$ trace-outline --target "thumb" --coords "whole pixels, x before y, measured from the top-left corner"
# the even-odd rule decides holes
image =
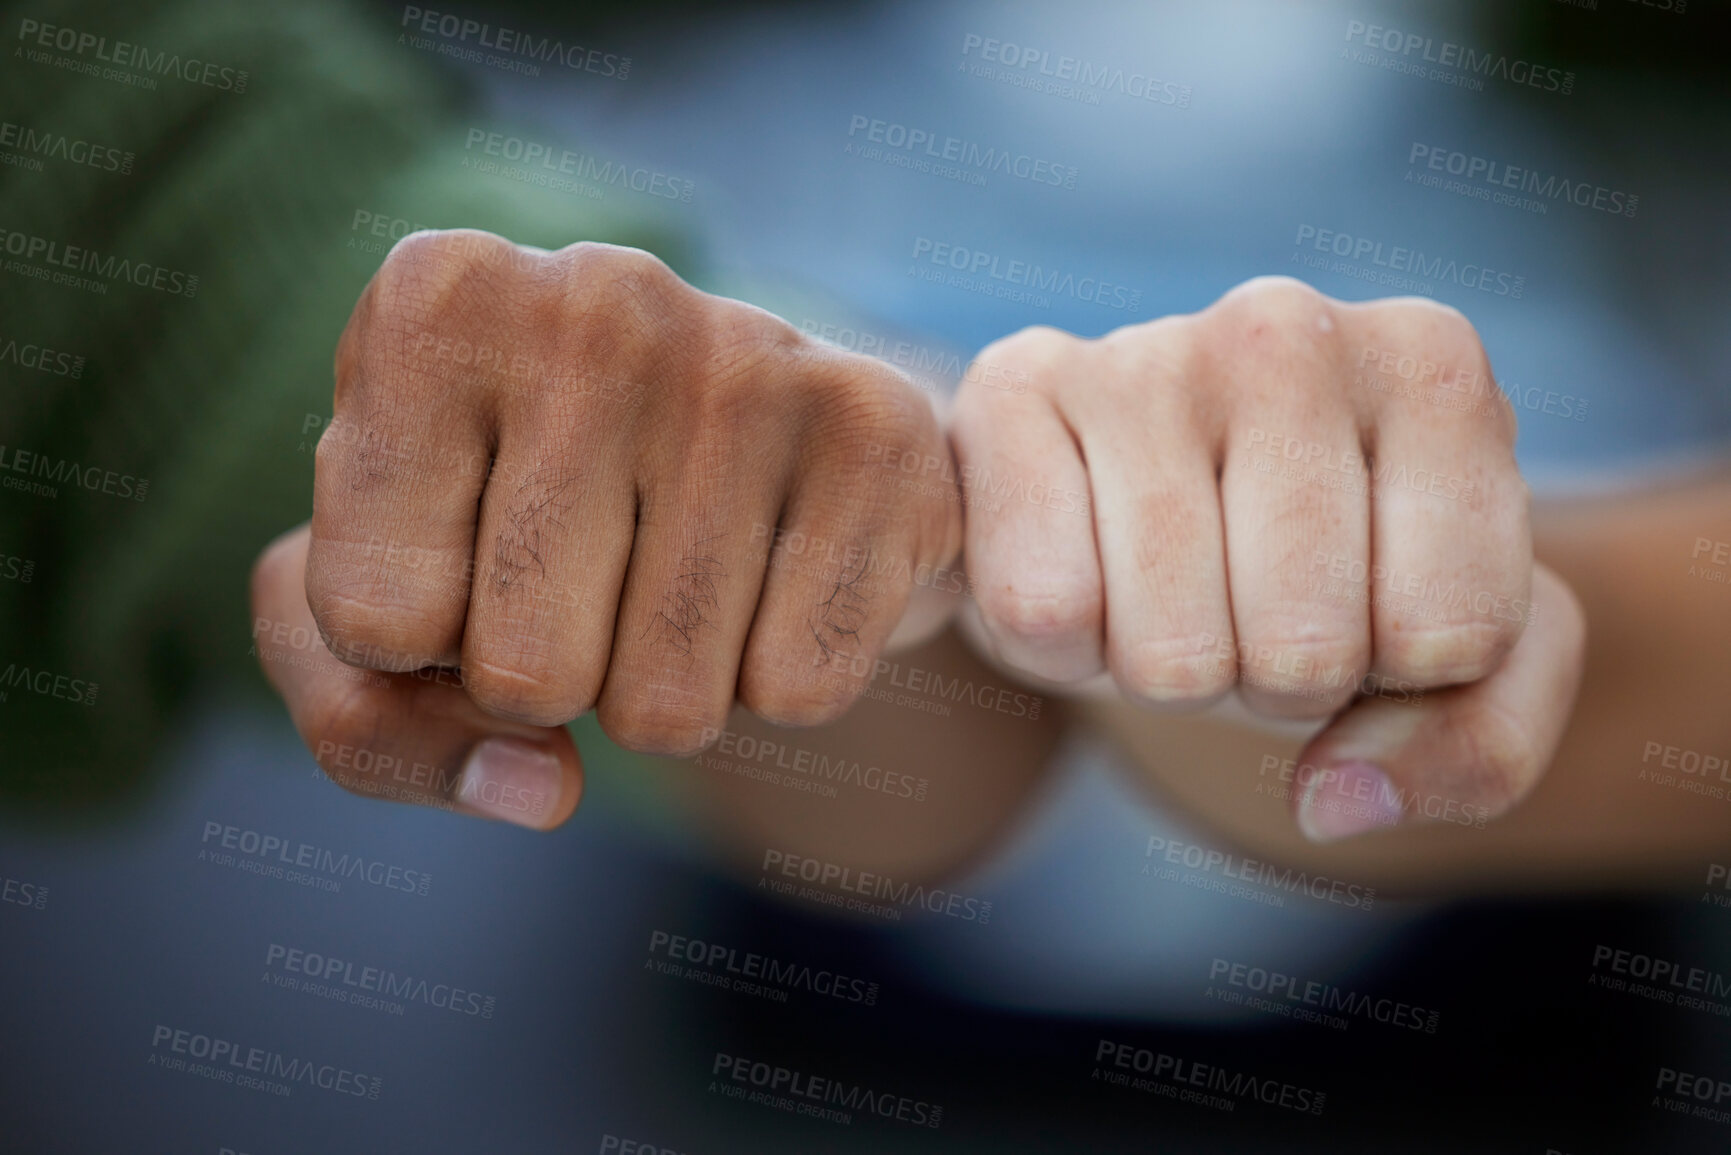
[[[365,796],[438,807],[545,830],[560,825],[574,812],[582,786],[581,764],[569,733],[562,727],[545,728],[499,719],[480,709],[462,687],[460,671],[434,667],[407,673],[381,673],[344,664],[324,644],[306,600],[305,579],[309,529],[304,525],[269,544],[255,565],[252,576],[253,638],[262,669],[287,706],[296,727],[322,770],[341,786]]]
[[[1533,788],[1552,759],[1572,711],[1583,663],[1586,631],[1584,615],[1572,592],[1552,570],[1535,564],[1532,587],[1533,617],[1501,666],[1482,680],[1394,700],[1384,695],[1361,698],[1334,719],[1301,752],[1295,814],[1300,829],[1313,841],[1326,842],[1400,824],[1437,821],[1476,826],[1510,808]]]

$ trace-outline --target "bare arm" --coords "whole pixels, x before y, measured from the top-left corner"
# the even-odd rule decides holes
[[[1478,828],[1442,823],[1406,827],[1322,847],[1301,838],[1277,789],[1281,768],[1265,766],[1267,758],[1296,759],[1302,741],[1273,737],[1208,719],[1160,717],[1119,702],[1090,702],[1086,713],[1121,742],[1153,788],[1184,806],[1229,839],[1269,856],[1396,889],[1611,887],[1698,883],[1731,846],[1731,604],[1723,544],[1731,542],[1731,475],[1618,498],[1539,503],[1534,510],[1535,552],[1571,586],[1587,614],[1588,642],[1581,694],[1555,758],[1532,792],[1509,813]]]

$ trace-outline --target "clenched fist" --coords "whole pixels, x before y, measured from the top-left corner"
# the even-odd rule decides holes
[[[623,747],[656,754],[693,753],[714,737],[736,699],[769,721],[814,725],[847,708],[927,575],[943,573],[961,546],[960,502],[943,485],[910,485],[889,463],[949,455],[930,404],[900,374],[877,361],[819,346],[762,310],[695,291],[645,252],[587,243],[548,253],[471,230],[413,234],[397,245],[361,297],[337,348],[334,416],[318,447],[312,522],[267,549],[254,572],[255,633],[262,662],[322,767],[350,788],[550,827],[570,816],[580,788],[580,762],[563,724],[594,707],[604,730]]]
[[[1515,415],[1493,380],[1477,334],[1458,312],[1419,298],[1346,305],[1285,277],[1243,284],[1205,311],[1124,328],[1092,341],[1037,327],[987,347],[978,361],[1032,382],[1021,394],[986,388],[987,374],[969,371],[955,409],[953,439],[967,506],[966,555],[986,645],[1000,662],[1050,682],[1077,682],[1106,670],[1122,695],[1148,706],[1201,708],[1234,691],[1252,711],[1280,719],[1332,719],[1303,752],[1295,804],[1301,828],[1320,841],[1413,819],[1495,814],[1516,802],[1545,770],[1567,721],[1581,670],[1585,624],[1570,591],[1532,558],[1527,491],[1514,462]]]

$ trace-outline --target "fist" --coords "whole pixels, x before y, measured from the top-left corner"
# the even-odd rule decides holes
[[[1245,283],[1201,313],[1160,319],[1086,341],[1048,328],[1024,330],[985,349],[980,364],[1030,381],[1022,394],[988,387],[989,372],[967,373],[955,411],[953,439],[967,509],[966,558],[978,602],[978,632],[997,660],[1047,682],[1078,682],[1105,672],[1121,696],[1153,708],[1202,708],[1233,692],[1254,713],[1277,719],[1332,719],[1304,751],[1296,814],[1305,833],[1324,840],[1422,816],[1505,810],[1537,780],[1561,736],[1579,679],[1585,626],[1563,583],[1532,560],[1527,489],[1514,463],[1514,412],[1495,383],[1476,332],[1457,311],[1417,298],[1347,305],[1284,277]]]
[[[818,346],[763,310],[698,292],[645,252],[587,243],[548,253],[471,230],[414,234],[397,244],[361,297],[337,348],[334,415],[318,446],[312,523],[271,546],[254,575],[260,655],[313,752],[333,777],[365,792],[392,792],[547,827],[575,806],[580,764],[562,725],[592,708],[613,741],[646,754],[691,754],[713,740],[735,699],[773,723],[817,725],[845,711],[900,622],[920,575],[943,571],[960,548],[960,503],[939,484],[904,485],[892,462],[949,458],[931,406],[898,372],[874,360]]]

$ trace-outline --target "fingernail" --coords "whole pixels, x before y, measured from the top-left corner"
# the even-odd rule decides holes
[[[455,804],[469,813],[539,829],[558,804],[564,774],[556,754],[530,743],[513,738],[493,737],[481,741],[472,750],[460,776]]]
[[[1321,843],[1331,842],[1396,825],[1403,816],[1399,792],[1385,771],[1375,764],[1360,760],[1352,760],[1330,766],[1315,774],[1304,787],[1297,815],[1298,826],[1308,839]]]

